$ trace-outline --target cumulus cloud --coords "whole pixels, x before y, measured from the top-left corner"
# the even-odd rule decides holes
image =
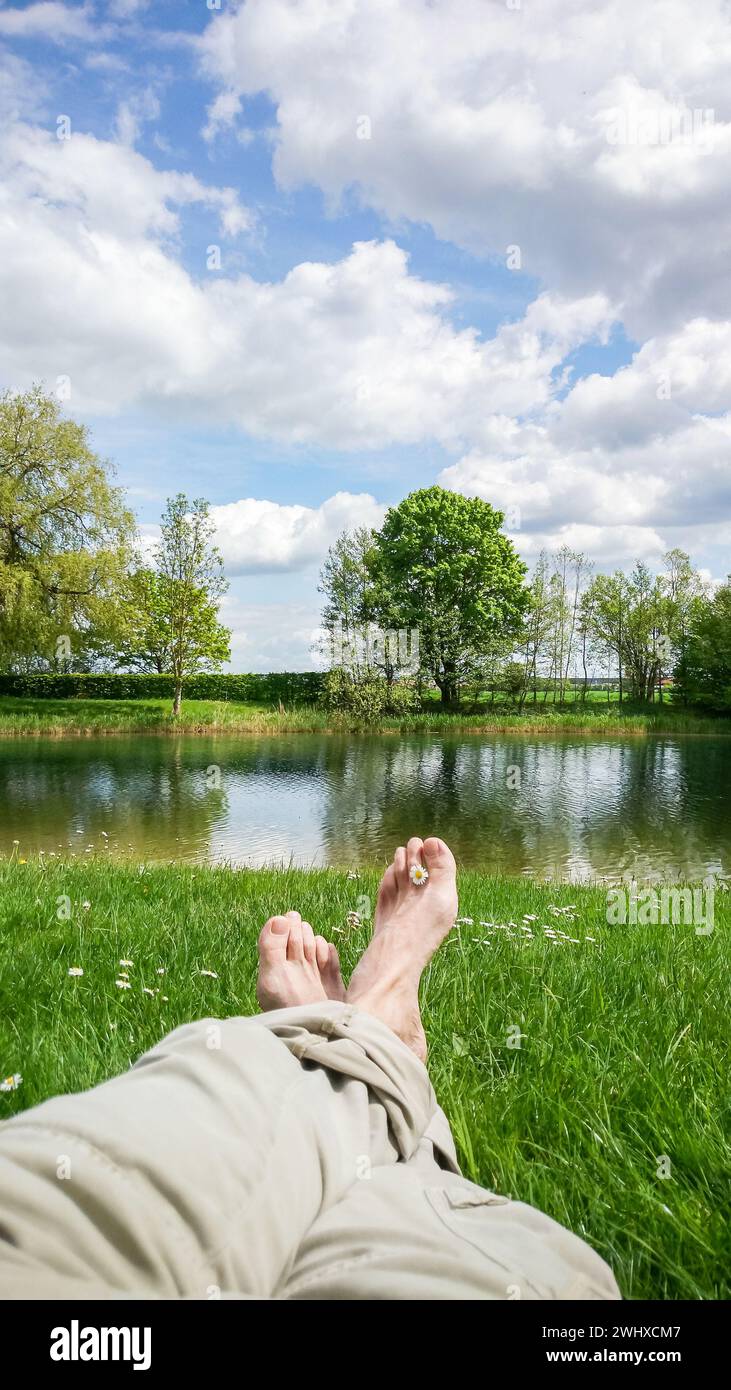
[[[729,516],[728,453],[731,412],[731,325],[722,300],[649,336],[630,363],[610,377],[595,374],[573,384],[566,364],[570,354],[591,340],[605,343],[622,306],[606,291],[613,277],[586,273],[581,294],[555,289],[539,294],[516,321],[501,324],[490,338],[454,323],[452,289],[412,273],[406,253],[393,239],[358,242],[336,262],[302,262],[278,281],[262,282],[227,268],[227,239],[249,230],[255,221],[233,188],[212,187],[190,173],[158,169],[131,146],[141,120],[154,112],[154,93],[128,99],[120,112],[116,143],[73,132],[70,141],[11,117],[27,70],[19,63],[9,77],[6,127],[0,157],[3,217],[0,223],[0,282],[7,310],[0,345],[0,370],[9,385],[70,377],[72,410],[91,414],[141,405],[162,417],[231,424],[254,436],[333,449],[363,449],[438,441],[456,459],[442,473],[442,483],[521,511],[519,542],[526,552],[582,534],[595,554],[660,553],[669,534],[686,545]],[[319,508],[284,507],[254,498],[218,509],[221,541],[231,574],[312,567],[344,527],[380,519],[373,497],[340,493]],[[516,183],[545,191],[550,230],[552,165],[528,156],[546,116],[533,108],[529,122],[512,130],[528,161],[514,172]],[[293,8],[272,0],[273,12],[296,27],[301,67],[311,72],[307,54],[322,41],[319,0]],[[209,211],[211,222],[194,271],[195,248],[182,260],[182,213],[192,204]],[[244,94],[227,85],[209,112],[216,125],[235,118]],[[679,243],[696,214],[696,198],[685,200],[682,221],[667,215]],[[221,241],[221,270],[207,270],[208,238]],[[352,0],[342,12],[367,30],[372,19]],[[580,217],[573,225],[570,200],[562,226],[580,239],[586,230]],[[518,148],[510,145],[500,177],[507,179]],[[465,0],[454,8],[459,19],[472,10]],[[473,86],[474,103],[482,100],[482,77]],[[636,180],[636,204],[645,197],[645,184]],[[637,283],[650,284],[638,262]],[[262,17],[257,0],[245,8]]]
[[[317,507],[281,504],[267,499],[245,498],[212,507],[210,514],[215,526],[215,542],[222,556],[227,577],[260,574],[280,574],[319,570],[329,548],[344,531],[352,531],[360,527],[379,527],[387,508],[368,493],[356,494],[339,491]],[[144,524],[140,529],[142,555],[148,563],[152,563],[160,533],[159,524]]]
[[[602,0],[550,0],[516,9],[496,0],[251,0],[212,19],[199,45],[204,70],[218,88],[213,129],[235,123],[247,98],[265,91],[277,107],[274,173],[284,189],[315,183],[335,203],[354,189],[361,200],[389,218],[430,224],[440,236],[481,255],[505,256],[506,246],[519,245],[523,268],[571,298],[600,290],[620,307],[631,334],[641,340],[699,315],[715,316],[728,302],[727,251],[731,230],[727,169],[731,142],[731,29],[724,0]]]
[[[606,337],[614,311],[601,293],[570,300],[558,295],[542,294],[519,321],[504,325],[486,341],[472,328],[455,329],[450,317],[452,295],[448,287],[410,274],[406,253],[391,240],[359,243],[336,263],[303,262],[275,283],[261,283],[246,275],[226,275],[224,247],[219,271],[205,271],[207,247],[200,247],[201,275],[196,279],[182,267],[176,247],[181,207],[198,202],[217,214],[223,234],[236,235],[252,223],[232,189],[211,188],[186,172],[160,171],[127,144],[105,142],[81,133],[60,141],[36,127],[16,126],[7,132],[0,161],[6,188],[6,219],[0,231],[0,277],[9,307],[0,362],[11,382],[24,374],[71,377],[73,396],[81,409],[107,411],[135,402],[181,404],[189,413],[237,424],[252,434],[335,447],[369,447],[434,438],[454,447],[473,439],[487,410],[517,413],[542,409],[556,392],[554,373],[568,353],[590,337]],[[131,116],[124,133],[133,136]]]
[[[610,377],[593,374],[577,382],[562,400],[552,400],[537,421],[495,415],[484,421],[479,443],[441,473],[443,485],[496,503],[520,519],[519,543],[526,552],[584,539],[582,547],[601,559],[638,553],[650,559],[667,547],[663,539],[669,528],[679,528],[682,543],[692,546],[714,521],[731,515],[731,476],[727,463],[731,439],[731,325],[696,321],[676,333],[648,341],[629,364]]]
[[[216,542],[223,556],[226,572],[229,576],[313,569],[321,564],[328,549],[343,531],[350,531],[361,526],[377,527],[382,523],[386,508],[370,495],[339,492],[316,508],[299,505],[284,505],[266,500],[248,498],[212,508],[211,515],[216,527]]]

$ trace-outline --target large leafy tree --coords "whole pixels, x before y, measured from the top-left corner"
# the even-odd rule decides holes
[[[500,530],[504,515],[485,502],[434,486],[414,492],[387,513],[382,529],[376,535],[372,562],[376,611],[384,625],[418,631],[420,664],[439,689],[445,706],[457,700],[461,683],[469,678],[499,638],[510,644],[519,633],[528,598],[524,582],[525,568],[508,537]]]
[[[24,393],[7,393],[0,398],[0,664],[6,669],[44,669],[67,666],[83,669],[112,650],[120,621],[120,598],[134,534],[134,519],[124,503],[122,491],[113,485],[111,468],[90,449],[86,428],[62,416],[58,400],[37,386]]]
[[[214,526],[206,500],[196,499],[191,504],[183,493],[169,500],[162,519],[160,540],[157,546],[155,574],[140,581],[138,591],[143,596],[137,643],[132,643],[132,652],[152,654],[174,678],[173,716],[179,715],[185,677],[201,671],[215,671],[230,658],[230,631],[218,621],[219,600],[227,589],[220,553],[213,543]]]

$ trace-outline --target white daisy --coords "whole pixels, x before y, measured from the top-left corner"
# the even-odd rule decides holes
[[[427,870],[423,865],[413,864],[409,871],[409,876],[413,884],[417,886],[423,886],[428,879],[429,875]]]
[[[116,987],[120,989],[130,989],[131,987],[130,983],[126,980],[120,978],[120,979],[115,980]]]
[[[84,975],[84,970],[80,967],[70,967],[68,970],[68,975],[71,977],[80,977]]]
[[[17,1089],[22,1082],[22,1075],[17,1073],[4,1078],[0,1083],[0,1092],[9,1092]]]
[[[213,971],[205,969],[200,970],[200,975],[212,978],[217,979],[219,978],[217,973]]]

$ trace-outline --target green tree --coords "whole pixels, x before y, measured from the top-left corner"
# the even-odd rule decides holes
[[[613,576],[597,575],[583,598],[581,617],[598,650],[609,654],[617,663],[620,703],[627,690],[633,699],[649,703],[662,694],[662,679],[673,667],[686,644],[694,607],[704,588],[685,553],[674,550],[665,555],[666,572],[653,576],[645,562],[638,561],[629,577],[618,570]]]
[[[218,621],[219,600],[227,589],[221,557],[212,540],[215,528],[210,516],[209,504],[201,498],[189,503],[185,495],[181,493],[168,501],[161,525],[161,536],[155,552],[156,571],[154,581],[141,580],[140,593],[147,593],[147,608],[142,612],[137,651],[160,654],[174,681],[173,717],[179,715],[185,678],[198,672],[218,670],[230,657],[230,631]]]
[[[120,597],[134,536],[134,518],[125,505],[122,492],[111,483],[111,468],[90,449],[86,428],[62,417],[59,402],[37,386],[24,393],[5,393],[0,399],[0,665],[6,669],[86,668],[113,652],[121,613]]]
[[[342,534],[328,552],[320,574],[318,590],[323,596],[322,623],[324,638],[322,644],[323,654],[333,666],[347,668],[355,679],[361,674],[360,668],[364,663],[358,637],[364,630],[369,619],[372,584],[369,561],[374,542],[374,532],[366,526]]]
[[[496,637],[514,639],[519,632],[528,597],[524,582],[525,569],[508,537],[500,531],[503,515],[485,502],[434,486],[412,493],[387,513],[382,529],[376,533],[373,561],[374,611],[381,625],[418,632],[420,665],[439,687],[443,704],[449,705],[458,699],[460,684],[469,677],[486,652],[493,650]]]
[[[140,567],[132,571],[128,577],[125,598],[125,629],[117,660],[117,666],[142,672],[168,673],[171,669],[170,646],[169,604],[165,584],[154,568]]]
[[[697,595],[688,614],[688,628],[675,672],[675,680],[681,697],[688,703],[722,711],[731,710],[731,580],[718,589],[712,598]]]

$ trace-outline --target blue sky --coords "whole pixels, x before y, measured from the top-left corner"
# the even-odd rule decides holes
[[[2,157],[8,219],[1,275],[7,303],[0,366],[7,387],[69,376],[71,413],[89,423],[97,450],[113,461],[143,527],[154,528],[167,495],[179,489],[212,501],[231,584],[227,605],[237,669],[309,665],[318,567],[340,528],[379,520],[386,505],[433,481],[520,510],[515,542],[529,563],[541,549],[571,544],[608,569],[640,556],[657,568],[665,550],[680,543],[710,577],[727,573],[731,329],[725,256],[730,217],[726,185],[728,20],[718,3],[678,4],[671,28],[660,6],[644,24],[627,0],[601,0],[510,10],[498,0],[256,0],[209,9],[203,0],[64,3],[0,4]],[[676,109],[680,90],[686,107],[713,111],[708,131],[669,138],[658,128],[639,143],[626,116]],[[70,139],[57,139],[59,116],[70,120]],[[206,265],[209,247],[220,247],[220,268]]]

